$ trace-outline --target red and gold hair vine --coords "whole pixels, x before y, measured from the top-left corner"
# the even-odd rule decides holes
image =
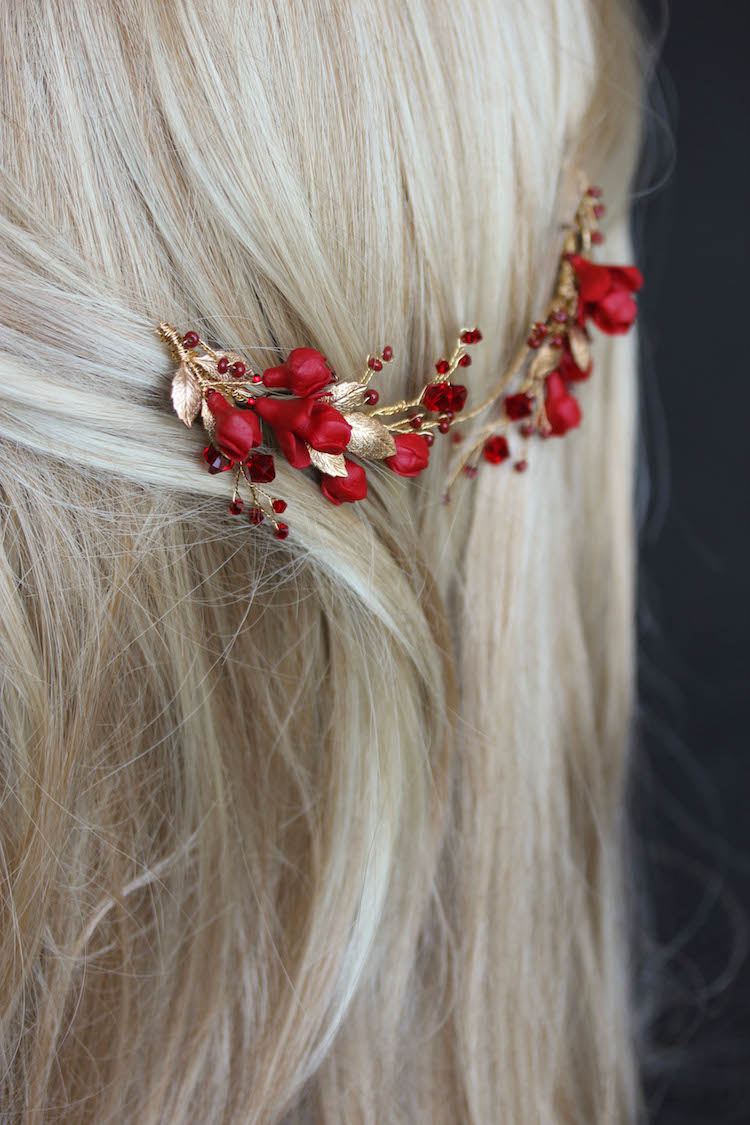
[[[638,310],[632,295],[644,282],[637,267],[596,264],[590,260],[591,247],[603,240],[598,223],[604,213],[599,187],[587,187],[565,236],[554,292],[543,317],[531,325],[529,335],[491,393],[479,404],[466,411],[467,388],[452,378],[473,361],[468,349],[483,338],[477,327],[460,330],[450,357],[437,360],[434,373],[415,398],[384,404],[369,382],[394,360],[392,347],[368,356],[358,377],[340,381],[321,352],[304,346],[291,351],[284,363],[257,373],[241,355],[212,348],[192,329],[183,335],[164,322],[157,329],[180,365],[172,380],[172,402],[177,415],[189,427],[199,415],[209,442],[202,454],[210,473],[233,472],[232,514],[245,513],[252,526],[268,520],[277,538],[286,539],[289,526],[279,519],[287,503],[266,490],[276,476],[273,453],[258,451],[264,440],[264,423],[289,464],[296,469],[317,468],[322,492],[333,505],[361,500],[368,494],[364,463],[378,461],[400,476],[417,477],[427,466],[435,435],[452,432],[453,441],[460,445],[447,487],[462,473],[475,477],[481,460],[496,464],[510,459],[517,472],[527,469],[526,444],[531,437],[561,436],[580,423],[581,410],[572,388],[592,373],[588,320],[607,334],[622,334],[630,328]],[[458,427],[495,407],[500,409],[464,441]],[[520,450],[510,450],[520,440]]]

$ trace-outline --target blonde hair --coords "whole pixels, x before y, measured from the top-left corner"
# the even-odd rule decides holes
[[[595,373],[582,390],[583,427],[563,441],[535,442],[526,476],[488,467],[441,505],[451,445],[436,441],[429,470],[413,483],[371,469],[367,501],[333,508],[310,476],[276,463],[293,533],[284,545],[227,514],[226,478],[206,474],[199,433],[185,430],[168,408],[170,360],[152,329],[159,319],[193,328],[265,368],[296,345],[320,346],[338,372],[356,371],[369,350],[390,342],[398,359],[387,385],[394,398],[414,387],[466,322],[485,332],[468,380],[474,402],[494,382],[548,297],[580,167],[604,187],[610,215],[605,260],[632,261],[626,213],[640,135],[643,53],[634,11],[620,0],[353,0],[306,2],[18,0],[0,15],[3,169],[0,184],[0,767],[1,771],[0,1100],[3,1121],[183,1123],[601,1123],[631,1121],[637,1110],[622,911],[620,816],[632,683],[634,337],[595,340]]]

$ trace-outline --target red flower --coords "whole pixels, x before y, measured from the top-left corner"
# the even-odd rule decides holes
[[[546,387],[545,410],[552,434],[560,436],[578,425],[581,419],[581,410],[577,401],[567,390],[559,371],[552,371],[545,380]]]
[[[351,436],[351,428],[342,415],[334,407],[314,397],[287,399],[262,397],[257,400],[255,408],[258,414],[272,426],[284,454],[291,465],[296,468],[304,468],[310,465],[310,458],[306,443],[322,453],[342,454]]]
[[[397,453],[384,459],[384,463],[396,473],[405,477],[416,477],[428,466],[430,448],[425,438],[415,434],[394,434]]]
[[[589,316],[603,332],[610,334],[624,334],[633,325],[637,312],[637,306],[631,295],[643,286],[642,273],[634,266],[613,266],[596,264],[578,255],[571,255],[569,259],[576,273],[579,287],[579,302],[576,317],[582,328]]]
[[[304,397],[310,395],[320,390],[331,382],[332,372],[326,365],[325,359],[320,352],[310,348],[296,348],[291,352],[283,365],[267,369],[263,376],[263,384],[269,388],[284,388],[290,390],[295,396]]]
[[[219,392],[211,391],[206,396],[207,404],[215,420],[215,444],[229,457],[235,460],[242,461],[246,459],[252,447],[259,445],[262,439],[260,421],[251,409],[241,409],[230,404]]]
[[[354,502],[365,498],[367,494],[367,480],[365,471],[361,466],[350,460],[345,458],[347,477],[337,477],[325,474],[321,478],[321,490],[328,500],[335,505],[339,505],[343,502]]]
[[[587,368],[583,370],[576,364],[566,340],[564,345],[562,354],[557,369],[565,382],[573,382],[585,380],[590,376],[594,363],[590,360]]]

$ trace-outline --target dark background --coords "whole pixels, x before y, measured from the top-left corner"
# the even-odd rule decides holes
[[[649,1125],[719,1125],[750,1122],[750,688],[747,641],[750,625],[747,573],[750,550],[750,361],[746,339],[750,321],[750,243],[747,209],[750,204],[750,0],[673,0],[670,5],[642,0],[661,56],[650,92],[649,133],[633,214],[637,254],[646,282],[641,298],[642,452],[638,498],[641,526],[639,719],[631,798],[635,882],[641,900],[634,916]]]

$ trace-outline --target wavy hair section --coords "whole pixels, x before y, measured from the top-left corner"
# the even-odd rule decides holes
[[[596,371],[582,393],[584,425],[566,441],[538,444],[526,477],[487,468],[447,509],[440,502],[451,449],[435,444],[430,470],[412,483],[375,471],[366,502],[334,509],[310,477],[277,464],[294,534],[282,545],[227,515],[225,483],[204,473],[197,436],[169,412],[169,359],[152,329],[159,319],[192,326],[263,368],[296,345],[320,346],[339,372],[356,369],[371,348],[391,342],[397,357],[388,391],[407,395],[465,322],[485,332],[468,381],[476,402],[506,364],[549,291],[579,165],[604,186],[611,215],[607,256],[627,261],[629,191],[639,140],[645,51],[633,9],[619,0],[358,0],[298,2],[19,0],[1,13],[0,335],[0,1104],[6,1121],[189,1123],[612,1123],[632,1121],[636,1105],[622,927],[619,824],[632,686],[634,340],[596,341]]]

